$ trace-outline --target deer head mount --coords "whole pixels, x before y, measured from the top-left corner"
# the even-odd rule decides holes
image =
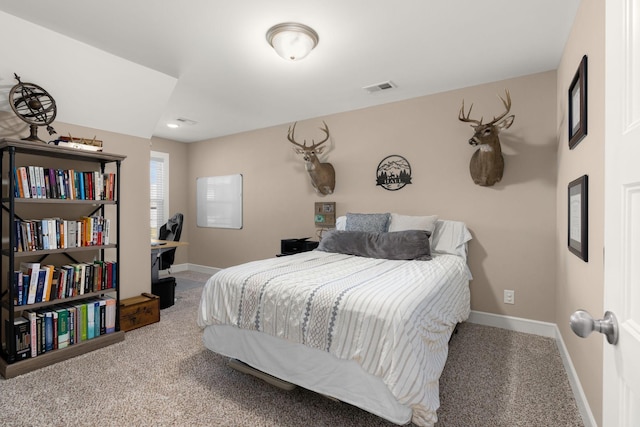
[[[470,174],[475,184],[482,186],[491,186],[498,182],[502,179],[504,167],[504,159],[502,155],[499,134],[501,130],[509,128],[513,123],[515,116],[513,115],[506,117],[510,110],[511,105],[510,91],[506,90],[506,100],[499,96],[505,107],[506,111],[500,115],[496,117],[489,123],[483,124],[482,117],[479,121],[470,118],[473,103],[465,116],[463,100],[458,119],[463,122],[469,122],[474,129],[474,136],[468,141],[470,145],[479,147],[472,156],[470,163]]]
[[[289,127],[287,138],[295,147],[296,153],[302,155],[305,162],[305,167],[311,179],[312,185],[316,192],[325,195],[332,194],[335,187],[335,171],[332,164],[320,161],[317,156],[322,153],[325,147],[321,146],[330,138],[329,129],[324,121],[324,127],[320,128],[327,136],[321,141],[316,143],[314,139],[311,144],[309,147],[304,139],[302,144],[296,142],[294,134],[297,122]]]

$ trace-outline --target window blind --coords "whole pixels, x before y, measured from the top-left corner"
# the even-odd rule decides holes
[[[159,229],[168,219],[169,188],[168,184],[169,174],[169,156],[167,153],[153,152],[152,150],[150,161],[150,228],[151,238],[157,238]]]

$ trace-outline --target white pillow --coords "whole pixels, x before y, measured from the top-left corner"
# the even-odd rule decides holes
[[[346,216],[339,216],[336,220],[336,229],[344,231],[346,228]]]
[[[464,223],[458,221],[438,220],[432,237],[431,251],[435,254],[450,254],[460,256],[466,260],[467,256],[467,242],[473,238]]]
[[[391,213],[391,218],[388,232],[414,230],[420,230],[429,231],[433,235],[435,228],[435,224],[438,219],[438,215],[426,216],[418,216],[402,215],[395,213]]]

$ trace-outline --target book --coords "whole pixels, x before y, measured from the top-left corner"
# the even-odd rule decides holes
[[[102,333],[102,327],[105,321],[104,310],[102,310],[103,306],[100,300],[93,300],[94,310],[95,310],[94,321],[94,337],[99,337]]]
[[[35,301],[36,303],[45,301],[43,299],[46,282],[46,269],[42,268],[40,268],[37,272],[37,281],[36,296]]]
[[[40,197],[43,198],[47,198],[46,186],[44,172],[44,168],[40,166],[36,167],[36,171],[38,178],[38,182],[40,186]]]
[[[106,300],[101,298],[98,302],[99,318],[100,320],[99,327],[97,327],[96,336],[98,335],[102,335],[106,334]]]
[[[51,280],[50,295],[50,301],[58,299],[60,299],[59,292],[59,288],[60,274],[61,270],[52,266],[53,268],[51,272],[51,276],[52,276]]]
[[[88,329],[88,321],[89,319],[87,307],[87,302],[79,303],[79,309],[77,329],[79,330],[78,341],[85,341],[89,338]]]
[[[70,343],[70,328],[69,326],[70,322],[69,316],[69,312],[67,308],[59,308],[57,311],[58,318],[57,321],[58,328],[57,332],[58,340],[58,348],[61,349],[67,347]]]
[[[20,262],[20,269],[24,275],[28,275],[30,278],[30,283],[28,291],[27,304],[32,304],[36,302],[36,298],[38,282],[38,272],[40,268],[40,263]]]
[[[61,299],[66,297],[67,296],[66,292],[67,286],[67,270],[63,267],[65,266],[62,266],[56,269],[58,276],[58,282],[57,291],[58,299]]]
[[[31,328],[30,321],[24,317],[14,318],[13,327],[13,334],[11,331],[9,320],[7,319],[5,324],[6,326],[6,337],[12,337],[15,347],[13,355],[16,361],[26,359],[31,357]]]
[[[56,298],[54,296],[52,299],[51,291],[53,282],[54,272],[55,267],[52,265],[45,265],[40,269],[44,271],[44,281],[45,281],[43,294],[42,301],[50,301]]]
[[[21,183],[21,187],[22,191],[21,196],[25,198],[31,198],[31,194],[30,187],[28,179],[28,175],[27,168],[23,166],[18,168],[19,174],[19,178]]]
[[[78,238],[77,233],[77,222],[75,221],[68,221],[68,233],[67,231],[68,239],[68,247],[76,247],[78,246],[77,239]]]
[[[43,219],[44,220],[40,220],[40,224],[42,245],[42,250],[46,250],[50,249],[49,241],[48,222],[47,220]]]
[[[52,310],[51,313],[52,313],[53,321],[53,350],[58,349],[58,314],[57,310]]]
[[[70,187],[69,170],[62,170],[64,191],[67,199],[74,199],[73,189]]]
[[[37,344],[37,322],[36,313],[33,311],[25,311],[24,317],[29,321],[30,327],[30,339],[31,353],[31,357],[36,357],[38,353]]]
[[[40,311],[36,311],[36,320],[37,328],[36,326],[37,342],[37,354],[39,355],[45,352],[45,325],[44,314]]]
[[[116,300],[112,297],[106,296],[102,298],[105,300],[105,309],[106,315],[105,324],[106,322],[105,329],[105,333],[109,334],[110,333],[115,332],[116,310]]]
[[[58,193],[58,188],[57,171],[53,168],[49,168],[48,170],[51,198],[55,198],[56,199],[60,198],[59,191]]]
[[[15,241],[15,248],[14,246],[15,251],[19,252],[23,252],[24,248],[22,238],[21,225],[21,221],[17,219],[15,221],[14,219]]]
[[[64,178],[64,170],[60,169],[56,171],[58,175],[57,178],[57,186],[58,190],[59,198],[64,199],[68,198],[67,197],[67,196]]]
[[[22,279],[22,304],[20,305],[26,305],[28,302],[28,293],[30,285],[30,279],[29,275],[27,275],[23,274]]]
[[[23,191],[22,187],[21,180],[19,176],[18,168],[14,168],[14,196],[17,198],[24,197],[23,195]]]
[[[28,181],[29,181],[31,197],[34,198],[38,198],[37,183],[35,174],[35,170],[33,166],[28,166],[27,169]]]
[[[96,324],[95,320],[96,318],[95,313],[96,313],[93,301],[88,301],[86,304],[86,313],[87,317],[86,330],[86,339],[93,339],[95,336],[95,324]]]
[[[45,311],[42,313],[43,315],[45,327],[44,325],[45,352],[54,350],[53,334],[54,336],[53,313],[50,311]]]
[[[68,297],[73,296],[72,292],[70,288],[72,285],[72,281],[69,277],[73,275],[73,268],[69,265],[64,265],[60,267],[61,273],[61,277],[59,287],[59,291],[63,296],[60,298],[64,298]]]
[[[18,270],[13,272],[13,296],[14,300],[13,302],[14,306],[22,305],[23,297],[23,285],[22,287],[23,279],[23,273]]]
[[[78,305],[66,304],[65,306],[68,311],[68,318],[69,340],[69,345],[72,345],[78,342],[78,328],[77,324],[78,320]]]

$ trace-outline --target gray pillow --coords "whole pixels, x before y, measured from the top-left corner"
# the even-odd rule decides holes
[[[430,232],[422,230],[411,230],[395,232],[384,232],[380,233],[353,231],[332,230],[324,234],[317,249],[326,252],[338,253],[373,258],[379,258],[393,260],[431,260],[429,241]]]
[[[388,226],[390,215],[390,213],[367,214],[351,213],[346,213],[346,218],[347,216],[345,230],[350,231],[379,232],[384,232],[388,231]]]

